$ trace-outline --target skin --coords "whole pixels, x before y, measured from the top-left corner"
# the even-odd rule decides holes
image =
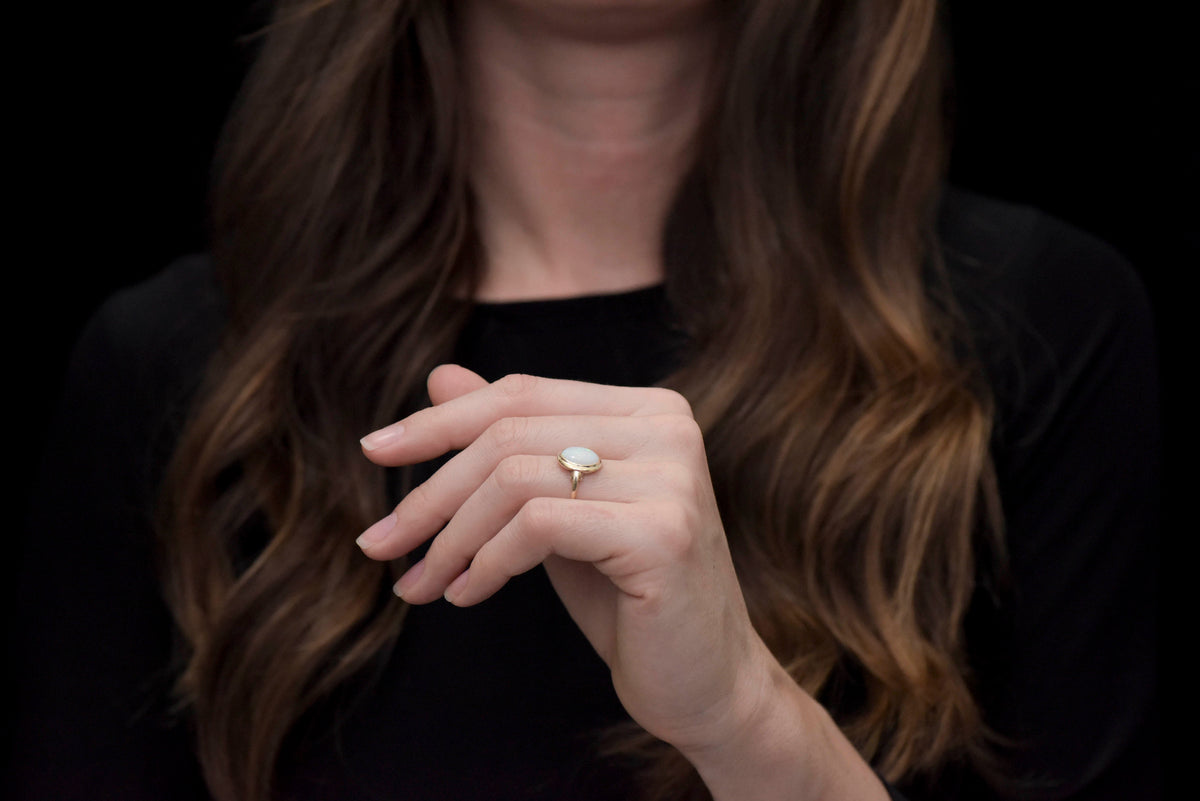
[[[613,387],[513,375],[491,384],[461,366],[445,365],[428,378],[432,406],[362,439],[364,454],[379,465],[415,464],[456,450],[461,452],[357,540],[369,558],[391,561],[432,539],[428,553],[397,582],[396,593],[414,605],[443,598],[464,608],[483,601],[518,574],[543,564],[566,609],[609,667],[617,693],[633,719],[691,759],[716,799],[887,799],[883,786],[821,707],[788,678],[751,626],[714,497],[702,437],[684,397],[665,389]],[[629,289],[661,280],[661,229],[674,191],[689,162],[715,42],[715,11],[703,2],[565,0],[462,3],[464,69],[475,132],[472,166],[486,257],[480,300],[565,296]],[[565,445],[591,446],[605,461],[601,471],[583,477],[576,500],[569,499],[570,479],[555,457]]]
[[[480,0],[461,4],[461,50],[471,136],[471,176],[486,259],[477,299],[495,301],[569,296],[644,287],[662,280],[661,235],[680,178],[694,160],[694,144],[715,46],[716,20],[705,2],[602,2],[598,0],[516,1]]]

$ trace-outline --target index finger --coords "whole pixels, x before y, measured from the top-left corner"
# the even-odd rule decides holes
[[[361,443],[367,457],[378,464],[392,466],[426,461],[449,451],[465,448],[495,422],[507,417],[582,415],[640,416],[666,414],[691,414],[690,405],[679,393],[663,388],[619,387],[514,374],[441,404],[424,409],[362,438]]]

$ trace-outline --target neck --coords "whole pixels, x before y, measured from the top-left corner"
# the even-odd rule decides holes
[[[662,279],[662,230],[678,185],[692,162],[709,79],[716,26],[709,7],[672,3],[666,11],[644,1],[631,11],[620,3],[499,2],[466,0],[461,14],[463,65],[471,127],[471,174],[485,256],[479,300],[507,300],[619,291],[652,284]]]

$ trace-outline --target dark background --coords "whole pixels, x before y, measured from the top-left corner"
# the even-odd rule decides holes
[[[8,106],[17,214],[9,216],[10,336],[9,394],[17,398],[9,458],[17,463],[16,500],[21,507],[72,344],[91,311],[112,291],[150,275],[176,256],[204,248],[204,198],[213,141],[249,59],[249,48],[235,40],[255,29],[262,16],[247,0],[129,0],[119,4],[70,1],[31,11],[9,31],[29,49]],[[1151,294],[1160,335],[1169,468],[1182,464],[1194,421],[1183,419],[1183,369],[1194,362],[1182,276],[1200,267],[1195,190],[1200,173],[1196,128],[1184,129],[1181,109],[1197,101],[1196,67],[1184,71],[1186,43],[1173,35],[1184,25],[1151,7],[1052,0],[953,0],[948,3],[958,93],[952,178],[957,184],[1001,198],[1034,204],[1111,242],[1135,265]],[[1181,471],[1168,470],[1168,524],[1164,533],[1164,587],[1174,620],[1177,584],[1185,581],[1175,541],[1197,534],[1194,522],[1181,532],[1176,524],[1185,490]]]

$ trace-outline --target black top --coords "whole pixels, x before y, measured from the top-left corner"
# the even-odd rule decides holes
[[[1155,358],[1148,305],[1135,275],[1109,247],[1032,210],[953,193],[943,213],[942,233],[952,281],[999,402],[993,454],[1005,507],[1013,589],[997,608],[981,593],[966,631],[974,674],[990,725],[1016,743],[1011,755],[1012,799],[1122,799],[1159,797],[1155,709],[1155,552],[1159,459]],[[159,470],[223,323],[222,304],[205,258],[183,259],[152,280],[116,295],[95,315],[75,351],[62,407],[32,507],[12,660],[18,674],[14,748],[5,797],[24,799],[181,799],[206,797],[186,728],[166,707],[171,624],[154,578],[149,517]],[[624,716],[602,663],[573,624],[539,568],[510,582],[494,599],[462,610],[441,601],[411,609],[397,646],[370,689],[297,738],[281,766],[282,797],[290,799],[621,799],[630,796],[621,770],[593,755],[594,733]],[[665,377],[679,344],[661,288],[605,296],[478,306],[462,338],[457,358],[490,380],[515,371],[613,384],[649,385]],[[900,788],[909,800],[988,798],[972,775],[950,770],[934,788]],[[586,321],[587,337],[562,337],[561,321]]]

